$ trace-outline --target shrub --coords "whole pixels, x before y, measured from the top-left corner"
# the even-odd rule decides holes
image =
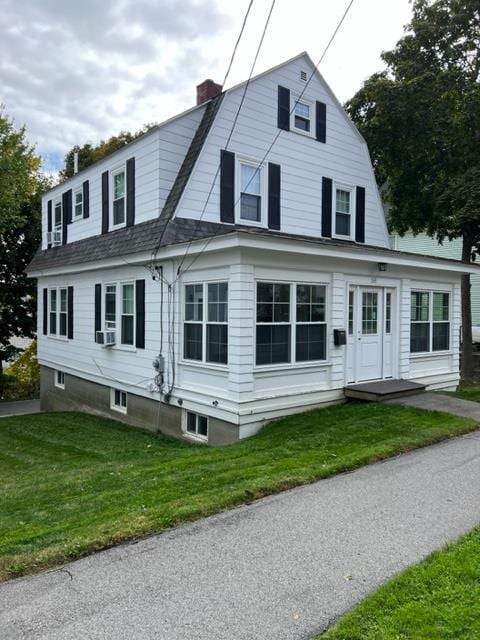
[[[6,369],[1,381],[2,395],[2,400],[18,400],[36,398],[39,396],[40,379],[40,370],[37,358],[37,344],[34,340],[30,346],[25,349],[13,364]]]

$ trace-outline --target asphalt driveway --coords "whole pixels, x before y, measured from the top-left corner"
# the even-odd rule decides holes
[[[399,571],[480,522],[480,431],[469,435],[285,493],[165,533],[134,544],[123,545],[70,564],[63,569],[13,581],[0,587],[0,626],[2,638],[84,639],[247,640],[280,640],[309,638]]]

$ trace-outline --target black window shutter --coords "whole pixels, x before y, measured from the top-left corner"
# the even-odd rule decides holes
[[[108,233],[109,223],[109,171],[102,172],[102,180],[101,178],[102,186],[102,234]]]
[[[365,187],[356,186],[356,207],[355,230],[355,238],[356,242],[365,243]]]
[[[290,127],[290,90],[281,86],[278,86],[278,103],[277,120],[277,124],[278,128],[289,131]]]
[[[47,205],[47,232],[51,232],[52,230],[52,200],[48,200]],[[49,248],[52,246],[51,243],[47,243],[47,248]]]
[[[324,177],[322,179],[322,237],[332,237],[332,179]]]
[[[62,244],[67,244],[68,225],[72,222],[72,190],[70,189],[62,194]]]
[[[47,288],[43,288],[43,334],[47,336],[48,330],[48,290]]]
[[[235,157],[234,153],[221,149],[220,185],[220,218],[221,222],[234,223],[234,205],[235,193],[234,189],[235,175]]]
[[[324,144],[326,141],[326,104],[318,101],[316,103],[316,139]]]
[[[87,180],[85,181],[84,181],[82,186],[83,190],[83,218],[88,218],[89,216],[89,181]]]
[[[136,315],[136,338],[135,343],[137,348],[145,348],[145,279],[140,280],[136,280],[136,291],[135,295]]]
[[[127,188],[126,195],[126,226],[133,226],[135,222],[135,157],[129,158],[126,163],[126,183]]]
[[[74,335],[74,309],[73,305],[74,305],[73,297],[74,291],[73,286],[68,286],[67,291],[67,335],[68,339],[73,339]]]
[[[102,284],[95,284],[95,292],[94,315],[94,339],[96,342],[96,332],[101,330],[101,318],[102,296]]]
[[[281,188],[281,172],[280,165],[272,163],[268,163],[268,228],[276,230],[280,230],[281,227],[280,222],[280,216],[281,212],[280,208]]]

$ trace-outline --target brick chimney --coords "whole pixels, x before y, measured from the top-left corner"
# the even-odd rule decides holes
[[[222,91],[222,86],[216,83],[212,79],[207,79],[196,87],[197,97],[197,105],[201,104],[219,95]]]

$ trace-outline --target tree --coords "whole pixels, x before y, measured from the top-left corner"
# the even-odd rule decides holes
[[[390,225],[402,234],[410,229],[415,233],[424,231],[441,241],[459,237],[463,240],[462,261],[469,264],[480,245],[480,6],[478,0],[412,0],[413,15],[403,37],[393,50],[382,54],[387,69],[371,76],[345,107],[368,142],[378,182],[388,182],[387,196],[390,207]],[[468,275],[462,278],[462,306],[463,332],[462,375],[467,378],[472,375],[472,350],[470,292],[470,279]]]
[[[95,162],[100,160],[134,140],[139,136],[143,135],[157,125],[154,123],[150,123],[144,125],[141,129],[133,133],[126,131],[122,131],[117,135],[112,136],[106,140],[102,140],[97,144],[86,143],[82,146],[76,145],[66,153],[64,161],[64,169],[59,172],[60,180],[65,180],[74,175],[74,155],[78,152],[78,169],[83,170]]]
[[[3,371],[3,362],[9,359],[15,354],[16,350],[10,343],[12,336],[33,337],[35,333],[36,321],[36,307],[35,282],[27,278],[25,270],[40,242],[40,222],[41,214],[40,195],[47,183],[40,173],[40,159],[27,141],[24,127],[17,129],[1,108],[0,113],[0,378]]]

